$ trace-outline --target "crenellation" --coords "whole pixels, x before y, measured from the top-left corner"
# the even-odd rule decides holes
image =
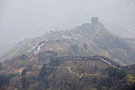
[[[89,61],[89,60],[93,61],[98,60],[103,62],[109,65],[110,66],[115,67],[113,68],[124,69],[128,69],[135,68],[135,65],[131,65],[125,66],[119,64],[108,58],[104,56],[64,56],[58,57],[57,53],[55,52],[49,51],[45,51],[47,52],[41,53],[39,53],[38,57],[40,62],[41,61],[46,62],[44,61],[53,59],[60,60],[70,60],[85,61]]]

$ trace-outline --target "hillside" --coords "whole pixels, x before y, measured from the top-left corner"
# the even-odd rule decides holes
[[[94,17],[91,19],[91,23],[87,23],[80,26],[75,27],[69,30],[58,31],[52,32],[46,32],[46,34],[40,37],[35,38],[31,39],[26,39],[22,41],[14,48],[7,52],[1,57],[3,61],[0,65],[0,90],[134,90],[135,88],[135,70],[134,72],[135,66],[134,53],[134,49],[129,42],[125,41],[125,39],[119,37],[113,34],[107,30],[101,22],[100,24],[98,17]],[[8,58],[5,61],[4,58]],[[126,65],[131,64],[133,65]]]
[[[7,59],[13,57],[17,55],[20,55],[24,53],[39,52],[41,52],[49,50],[57,52],[59,56],[68,55],[77,55],[86,56],[97,55],[106,56],[110,58],[111,58],[118,63],[125,64],[131,64],[135,63],[134,57],[135,57],[134,53],[135,51],[135,50],[132,45],[128,43],[122,38],[113,34],[106,29],[102,23],[100,23],[97,17],[93,17],[91,20],[91,25],[90,23],[86,23],[80,26],[77,26],[73,28],[68,30],[56,31],[46,32],[46,34],[40,37],[35,38],[31,39],[27,39],[19,43],[17,46],[1,56],[1,60]]]
[[[135,48],[135,39],[133,38],[124,38],[127,43],[132,47]]]
[[[53,55],[52,55],[50,60],[47,56],[51,54],[51,51],[46,53],[42,53],[45,58],[42,61],[41,57],[37,56],[33,56],[32,54],[27,54],[19,56],[16,57],[10,60],[7,60],[1,64],[0,65],[0,90],[102,90],[134,90],[135,81],[135,66],[131,68],[128,65],[128,68],[119,68],[115,67],[111,64],[110,64],[103,60],[107,60],[110,59],[105,57],[101,57],[102,59],[98,58],[95,56],[91,57],[87,57],[83,56],[82,58],[80,57],[71,57],[73,56],[66,57],[60,58],[62,57],[56,58],[51,58],[57,56]]]

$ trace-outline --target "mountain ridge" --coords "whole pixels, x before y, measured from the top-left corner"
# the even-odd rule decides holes
[[[116,36],[118,35],[113,34],[105,28],[103,24],[99,22],[99,21],[98,17],[95,17],[91,18],[91,25],[90,23],[86,23],[71,29],[67,30],[58,31],[54,31],[46,32],[43,36],[31,39],[27,39],[19,44],[18,43],[18,48],[14,49],[8,52],[15,52],[8,55],[11,56],[13,56],[22,54],[28,52],[29,52],[34,49],[38,49],[37,48],[41,50],[41,52],[48,50],[50,50],[58,52],[59,55],[80,55],[84,56],[97,55],[106,56],[114,59],[119,63],[128,64],[135,63],[134,58],[133,60],[134,55],[133,53],[134,51],[124,40],[123,38]],[[41,43],[42,45],[42,42],[45,42],[44,45],[40,46]],[[7,55],[6,53],[5,56]],[[75,48],[75,52],[74,50]],[[120,53],[122,54],[119,54]]]

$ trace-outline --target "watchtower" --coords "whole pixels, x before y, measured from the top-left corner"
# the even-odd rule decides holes
[[[99,21],[98,17],[92,17],[91,20],[91,28],[94,29],[96,29],[94,28],[98,25]]]

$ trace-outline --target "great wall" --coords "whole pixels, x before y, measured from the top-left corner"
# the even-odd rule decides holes
[[[34,50],[34,56],[38,57],[39,61],[46,62],[44,61],[53,59],[60,60],[69,60],[84,61],[88,61],[97,60],[101,61],[106,64],[115,68],[128,70],[130,69],[134,70],[132,69],[135,69],[135,64],[129,65],[124,66],[124,65],[119,64],[116,62],[115,62],[109,58],[104,56],[97,56],[99,55],[93,56],[57,56],[59,55],[55,52],[51,51],[47,51],[41,52],[41,50],[40,50],[43,45],[46,44],[46,41],[43,41],[38,44],[38,45],[33,47],[32,50],[30,48],[29,52],[30,51]],[[94,30],[99,22],[98,17],[94,17],[91,19],[91,22],[92,28],[90,29]]]
[[[95,56],[57,56],[57,53],[55,52],[49,51],[45,51],[43,54],[43,52],[38,54],[38,56],[37,56],[39,59],[39,61],[43,61],[43,62],[47,60],[55,60],[53,59],[58,60],[69,60],[84,61],[95,60],[99,60],[109,65],[110,66],[115,67],[113,68],[124,69],[130,69],[135,68],[135,64],[131,65],[124,66],[119,64],[115,62],[109,58],[104,56],[97,56],[99,55]]]

